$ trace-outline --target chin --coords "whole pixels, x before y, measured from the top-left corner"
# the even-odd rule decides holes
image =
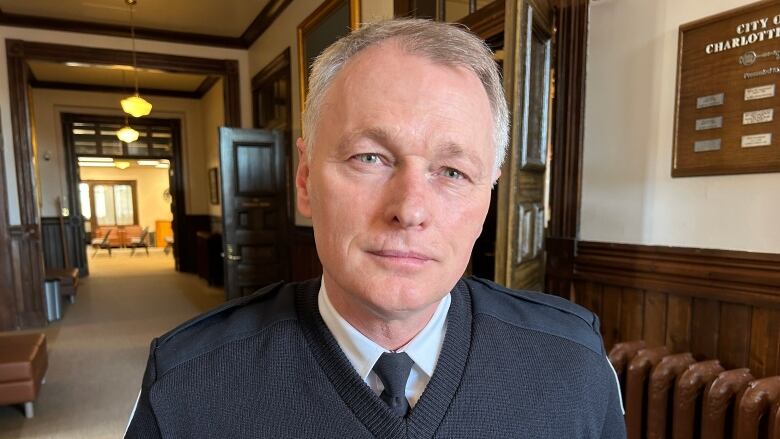
[[[442,282],[443,277],[435,277],[433,282],[430,277],[410,278],[403,276],[386,275],[376,278],[379,282],[373,282],[363,290],[364,295],[377,312],[394,314],[411,312],[424,309],[431,305],[439,302],[452,288],[457,280],[451,285],[447,285]]]

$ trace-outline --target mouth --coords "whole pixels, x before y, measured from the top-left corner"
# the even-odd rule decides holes
[[[434,261],[434,258],[423,253],[405,250],[376,250],[372,251],[367,252],[379,259],[381,262],[393,264],[398,264],[414,266],[424,265],[426,263]]]

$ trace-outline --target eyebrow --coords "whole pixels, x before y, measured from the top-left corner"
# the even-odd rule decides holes
[[[368,138],[377,142],[378,143],[386,145],[393,142],[393,135],[383,128],[377,127],[373,127],[364,130],[354,131],[343,136],[337,146],[337,151],[339,155],[345,154],[351,144],[356,140],[360,138]]]
[[[352,132],[344,135],[337,145],[337,152],[341,155],[347,152],[350,145],[356,140],[360,138],[367,138],[383,145],[391,145],[395,142],[394,135],[384,128],[380,127],[373,127],[366,129]],[[445,141],[438,146],[434,152],[435,156],[447,158],[464,158],[474,163],[481,169],[483,164],[481,158],[473,152],[467,150],[461,145],[453,141]]]
[[[476,154],[470,151],[466,151],[460,144],[453,142],[446,142],[437,152],[438,156],[457,158],[463,157],[471,161],[476,164],[481,168],[482,166],[482,161],[480,157]]]

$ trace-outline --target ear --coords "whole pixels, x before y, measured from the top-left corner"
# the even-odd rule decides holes
[[[302,138],[297,138],[296,145],[298,153],[298,164],[295,181],[297,196],[297,207],[299,211],[304,217],[311,218],[311,210],[310,197],[308,187],[309,174],[310,170],[306,148]]]

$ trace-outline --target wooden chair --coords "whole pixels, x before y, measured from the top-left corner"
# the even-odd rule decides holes
[[[149,256],[148,232],[149,234],[148,227],[145,227],[139,237],[129,237],[129,242],[126,247],[131,248],[130,256],[133,256],[137,248],[143,248],[146,252],[147,256]]]
[[[110,229],[105,229],[105,233],[102,238],[97,237],[92,240],[92,246],[95,251],[92,256],[94,258],[100,249],[104,249],[108,250],[109,256],[110,258],[112,254],[112,248],[109,240],[111,233],[114,230],[109,228]]]
[[[164,240],[166,244],[163,251],[165,255],[168,255],[173,249],[174,242],[174,238],[171,236],[169,236],[164,238]]]

